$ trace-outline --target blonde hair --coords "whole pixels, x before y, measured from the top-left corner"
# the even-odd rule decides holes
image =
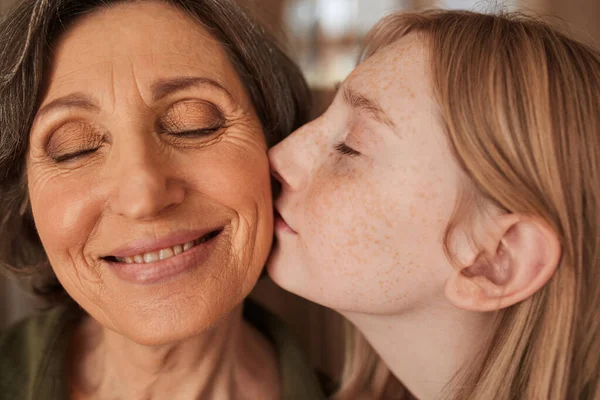
[[[426,40],[431,60],[431,80],[440,115],[453,152],[477,195],[512,213],[522,213],[542,219],[554,229],[560,239],[563,253],[555,274],[545,286],[527,300],[499,312],[489,345],[476,361],[464,367],[448,386],[445,398],[465,400],[547,399],[551,400],[600,399],[600,54],[591,47],[572,39],[541,21],[520,14],[488,15],[459,11],[428,11],[413,13],[398,13],[385,18],[370,32],[363,55],[364,59],[409,33],[416,32]],[[402,392],[375,354],[358,332],[350,329],[346,363],[338,399],[366,397],[375,398],[410,398],[410,393]],[[447,244],[454,225],[454,221],[448,228],[445,239]]]

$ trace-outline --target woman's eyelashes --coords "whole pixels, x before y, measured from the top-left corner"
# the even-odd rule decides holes
[[[201,138],[210,137],[223,129],[227,127],[227,119],[219,107],[212,103],[205,101],[195,100],[180,102],[173,106],[162,120],[158,122],[158,131],[167,134],[180,138]]]
[[[171,132],[164,132],[164,133],[175,137],[179,139],[190,139],[190,140],[202,138],[209,138],[221,131],[226,125],[219,126],[206,128],[201,128]],[[50,153],[50,157],[54,162],[58,164],[77,161],[78,160],[86,157],[92,155],[99,150],[101,146],[96,146],[88,148],[84,148],[69,152],[57,154]]]
[[[85,121],[77,120],[79,121],[71,121],[64,124],[54,131],[52,135],[46,144],[46,152],[52,161],[56,163],[64,163],[83,158],[96,152],[106,140],[106,135],[97,127]]]
[[[62,154],[51,154],[50,156],[53,161],[58,164],[62,163],[73,162],[93,154],[100,149],[101,145],[96,147],[86,148],[75,151]],[[191,139],[198,138],[206,138],[215,134],[224,127],[212,127],[210,128],[206,128],[187,130],[176,132],[170,132],[167,134],[175,136],[178,138],[187,138]]]
[[[228,125],[228,121],[218,107],[197,101],[192,104],[179,105],[171,108],[167,114],[156,122],[156,133],[172,140],[173,145],[191,145],[194,141],[212,139],[221,133]],[[95,126],[81,121],[76,121],[65,124],[55,131],[48,143],[46,151],[52,161],[58,164],[74,162],[91,156],[99,150],[105,142],[106,135],[101,134]]]
[[[361,155],[362,154],[358,151],[350,147],[344,142],[342,141],[335,146],[335,149],[339,154],[351,157],[356,157]]]
[[[204,137],[212,135],[224,127],[220,126],[219,127],[203,128],[199,129],[187,130],[176,132],[171,132],[168,134],[174,135],[180,137]]]
[[[52,160],[56,163],[60,164],[61,163],[65,163],[71,161],[75,161],[88,155],[95,153],[99,148],[100,147],[94,148],[80,150],[75,152],[64,154],[51,156]]]

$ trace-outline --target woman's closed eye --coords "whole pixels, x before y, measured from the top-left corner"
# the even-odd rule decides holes
[[[52,158],[54,162],[59,163],[64,163],[70,161],[74,161],[78,159],[94,153],[100,148],[95,146],[94,148],[84,149],[69,153],[58,155],[60,156],[53,156]]]
[[[181,138],[188,138],[192,139],[209,137],[226,127],[227,121],[221,110],[214,104],[210,102],[201,100],[187,100],[175,104],[168,112],[162,120],[158,122],[158,127],[160,132]]]
[[[212,135],[224,127],[222,126],[216,126],[218,127],[202,128],[198,129],[186,130],[175,132],[169,132],[169,134],[174,135],[180,137],[204,137]]]
[[[185,146],[187,141],[192,142],[199,139],[212,139],[227,126],[227,120],[219,107],[210,102],[202,100],[186,100],[174,104],[163,117],[157,121],[157,132],[173,138],[175,144]],[[86,121],[78,120],[66,123],[54,131],[46,145],[46,152],[51,160],[58,164],[74,162],[89,157],[98,151],[105,141],[106,136],[103,131],[96,126]]]
[[[65,163],[78,160],[94,153],[101,147],[105,140],[105,135],[95,127],[83,121],[73,121],[62,126],[53,133],[46,146],[46,152],[52,161],[56,163]]]

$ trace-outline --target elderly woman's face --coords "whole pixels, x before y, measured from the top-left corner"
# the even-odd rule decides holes
[[[141,343],[156,344],[177,340],[204,331],[238,305],[253,287],[267,257],[272,237],[272,210],[266,145],[262,130],[243,85],[220,44],[194,20],[172,7],[151,2],[115,6],[86,16],[64,34],[55,47],[48,85],[31,131],[27,167],[30,198],[37,229],[55,273],[70,295],[100,323]]]

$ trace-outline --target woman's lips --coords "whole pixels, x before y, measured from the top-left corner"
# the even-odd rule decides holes
[[[157,251],[179,245],[183,246],[186,243],[191,242],[215,231],[222,231],[224,227],[216,227],[199,230],[175,232],[159,239],[145,239],[137,240],[117,249],[113,249],[108,256],[123,258],[128,257],[134,257],[135,255]]]
[[[281,232],[286,232],[294,234],[298,233],[290,227],[281,215],[280,215],[278,211],[275,211],[274,219],[275,229],[276,231]]]
[[[127,282],[137,284],[154,284],[159,283],[176,276],[189,271],[206,262],[211,255],[218,241],[222,235],[222,230],[210,232],[208,239],[196,240],[193,246],[187,250],[163,260],[152,261],[148,262],[136,262],[130,263],[117,261],[113,256],[108,259],[104,259],[110,270],[119,278]]]

